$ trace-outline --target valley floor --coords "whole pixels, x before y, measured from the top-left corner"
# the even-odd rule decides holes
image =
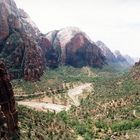
[[[100,70],[88,68],[77,69],[70,67],[63,67],[55,70],[50,70],[46,73],[44,75],[39,82],[35,83],[31,83],[20,80],[13,81],[13,85],[17,100],[19,104],[18,106],[19,112],[19,125],[20,129],[21,139],[26,140],[32,139],[33,140],[101,140],[140,140],[140,84],[131,78],[129,76],[127,72],[124,73],[116,71],[106,70]],[[37,110],[33,109],[36,108]]]
[[[80,104],[80,100],[78,98],[81,94],[85,94],[82,96],[84,96],[87,94],[83,91],[90,91],[92,88],[90,83],[87,83],[83,84],[79,86],[72,88],[74,89],[69,89],[66,94],[68,95],[67,100],[63,106],[61,103],[54,103],[55,101],[51,102],[53,101],[48,100],[48,97],[47,96],[40,98],[31,100],[21,101],[18,102],[19,105],[23,105],[31,108],[34,109],[46,112],[49,111],[55,111],[56,113],[59,112],[64,111],[68,111],[71,107],[71,105],[79,106]]]

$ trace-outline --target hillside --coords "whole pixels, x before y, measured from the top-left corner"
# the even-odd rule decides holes
[[[131,69],[129,73],[129,77],[137,81],[138,82],[140,82],[140,61],[136,62],[132,69]]]
[[[129,78],[127,73],[112,72],[112,70],[100,70],[88,68],[81,69],[81,68],[76,69],[72,67],[64,67],[54,70],[50,70],[42,77],[40,82],[36,83],[31,83],[23,81],[13,81],[14,90],[15,92],[17,101],[22,102],[38,103],[55,104],[56,106],[63,105],[63,110],[58,113],[56,109],[48,106],[41,108],[35,107],[36,111],[27,105],[23,106],[19,105],[19,117],[21,133],[21,139],[31,138],[34,139],[44,139],[42,140],[51,139],[53,140],[58,139],[69,139],[73,140],[78,139],[89,140],[96,139],[107,140],[115,139],[122,140],[127,139],[134,140],[139,140],[140,118],[139,120],[140,114],[139,108],[140,102],[139,93],[140,87],[139,83],[132,78]],[[81,94],[78,98],[81,104],[77,106],[74,105],[67,94],[69,89],[76,89],[80,84],[92,83],[92,90],[83,90],[83,94]],[[66,112],[64,107],[69,105],[70,109],[66,110]],[[31,95],[34,93],[39,93],[42,95],[37,94]],[[26,113],[30,111],[30,115]],[[20,97],[19,95],[18,88],[20,92]],[[63,85],[63,80],[65,82]]]

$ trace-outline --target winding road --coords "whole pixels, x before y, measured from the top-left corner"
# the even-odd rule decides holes
[[[86,83],[84,84],[83,84],[72,89],[69,89],[67,93],[69,98],[71,99],[71,104],[66,106],[64,105],[50,103],[44,102],[27,101],[19,101],[18,104],[21,105],[27,106],[27,107],[41,111],[47,112],[48,110],[51,111],[56,111],[57,113],[60,112],[64,110],[66,111],[70,109],[71,107],[71,105],[79,106],[80,104],[79,96],[83,95],[85,90],[91,92],[92,88],[91,83]]]

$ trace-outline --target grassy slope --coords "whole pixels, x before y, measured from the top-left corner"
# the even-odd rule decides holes
[[[135,139],[136,140],[140,140],[140,119],[136,116],[140,116],[140,84],[135,81],[127,76],[127,73],[123,74],[116,71],[114,73],[111,69],[101,70],[96,70],[92,69],[90,70],[98,76],[96,77],[89,77],[83,70],[79,69],[75,69],[71,67],[65,67],[54,70],[51,70],[44,74],[40,82],[34,83],[33,84],[23,81],[18,82],[16,81],[13,82],[14,87],[22,87],[23,90],[29,94],[38,91],[38,86],[43,91],[47,90],[46,87],[55,87],[63,82],[88,82],[92,82],[94,86],[94,94],[89,95],[85,100],[81,100],[81,105],[77,108],[73,106],[69,112],[62,112],[58,114],[47,112],[49,113],[42,113],[31,110],[26,108],[22,106],[19,106],[19,117],[21,132],[21,139],[26,140],[30,139],[35,140],[75,140],[78,135],[82,136],[86,140],[93,140],[97,138],[104,140],[108,140],[112,137],[114,137],[118,140],[123,140],[128,138],[131,140]],[[132,112],[136,111],[136,115]],[[30,89],[32,91],[27,91]]]

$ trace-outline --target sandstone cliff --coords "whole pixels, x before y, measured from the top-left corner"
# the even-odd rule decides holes
[[[72,27],[66,27],[68,28],[64,28],[58,31],[54,31],[50,32],[46,35],[46,38],[50,41],[52,48],[53,46],[54,52],[57,54],[54,56],[57,56],[57,62],[61,64],[62,65],[71,65],[75,67],[89,66],[96,67],[102,67],[105,63],[105,58],[101,51],[99,47],[97,47],[95,43],[89,39],[89,37],[83,32],[78,28]]]

